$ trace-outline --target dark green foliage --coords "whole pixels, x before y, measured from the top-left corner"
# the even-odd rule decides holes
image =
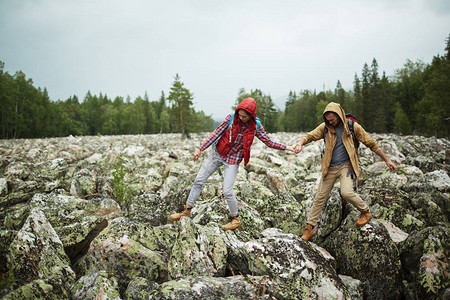
[[[193,107],[193,94],[185,87],[178,74],[176,74],[172,87],[170,89],[170,93],[167,99],[172,104],[168,111],[169,122],[173,132],[181,132],[182,135],[188,137],[190,133],[204,131],[209,131],[214,129],[214,122],[210,116],[206,116],[203,111],[196,112]],[[160,99],[160,103],[163,103],[164,99],[164,93]]]
[[[399,102],[397,102],[395,107],[394,128],[394,132],[405,135],[407,135],[411,134],[412,130],[411,129],[412,127],[410,122],[406,114],[402,108]]]
[[[190,96],[186,107],[184,127],[179,127],[179,119],[174,117],[175,105],[171,107],[166,106],[166,99],[163,92],[159,101],[150,101],[146,93],[143,99],[140,95],[132,102],[129,96],[124,102],[123,97],[117,97],[112,100],[105,94],[93,95],[88,91],[81,103],[76,95],[65,100],[50,101],[47,90],[34,87],[31,79],[27,79],[24,73],[18,72],[13,76],[3,71],[4,63],[0,61],[0,139],[55,137],[74,135],[109,135],[132,134],[146,134],[180,132],[193,132],[210,131],[214,129],[214,120],[202,111],[198,112],[192,108],[192,95],[185,87],[183,91]],[[183,86],[179,79],[177,85]],[[174,83],[172,90],[177,88]],[[175,98],[175,94],[170,93]]]
[[[413,62],[409,59],[402,68],[397,70],[394,76],[390,78],[384,74],[380,77],[378,71],[378,62],[374,58],[370,67],[367,63],[363,65],[361,77],[355,74],[353,91],[345,91],[338,80],[335,92],[325,91],[318,94],[304,90],[299,98],[292,90],[287,99],[285,110],[281,118],[278,130],[287,131],[308,131],[323,122],[322,114],[326,104],[332,101],[341,104],[346,112],[349,112],[358,117],[360,123],[368,132],[408,134],[417,134],[426,136],[449,137],[450,133],[450,63],[448,54],[450,47],[450,34],[447,40],[446,55],[434,57],[431,64],[427,65],[421,61]]]
[[[124,162],[122,157],[119,157],[119,160],[115,166],[113,172],[112,171],[113,178],[112,180],[115,199],[120,205],[123,211],[124,211],[128,217],[130,212],[130,207],[132,199],[137,192],[131,187],[127,181],[128,175],[129,170],[124,166]]]
[[[275,132],[278,130],[278,126],[279,118],[281,114],[280,110],[275,108],[275,106],[270,95],[265,95],[262,91],[258,89],[249,91],[251,93],[247,93],[243,87],[240,90],[233,109],[234,110],[242,100],[249,97],[254,98],[257,104],[257,116],[260,120],[263,125],[264,129],[268,132]]]
[[[388,77],[383,73],[380,78],[377,59],[373,59],[370,67],[366,62],[362,69],[361,77],[355,74],[352,91],[345,91],[339,79],[334,91],[324,91],[320,92],[305,90],[300,92],[290,91],[285,104],[284,112],[275,106],[270,96],[257,89],[246,92],[244,88],[240,90],[233,109],[246,97],[253,97],[259,106],[257,115],[267,132],[285,131],[289,132],[308,131],[323,122],[323,110],[330,101],[341,103],[345,111],[357,116],[360,123],[368,132],[410,134],[441,137],[450,137],[450,34],[446,46],[446,55],[434,57],[432,63],[428,65],[421,61],[413,62],[408,59],[403,67],[397,70],[392,77]],[[144,134],[181,132],[184,137],[190,133],[212,131],[217,125],[211,117],[193,108],[193,95],[184,85],[177,73],[167,99],[163,91],[158,101],[149,101],[147,94],[134,100],[117,97],[112,100],[105,95],[92,95],[89,90],[81,103],[75,95],[66,100],[50,101],[46,89],[35,88],[31,79],[27,79],[24,73],[19,71],[13,76],[3,71],[4,63],[0,61],[0,139],[53,137],[72,135],[97,135]]]

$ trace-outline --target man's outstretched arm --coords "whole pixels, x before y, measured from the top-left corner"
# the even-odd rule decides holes
[[[377,155],[384,160],[389,169],[395,172],[397,171],[397,166],[386,156],[384,152],[380,149],[380,150],[376,152]]]

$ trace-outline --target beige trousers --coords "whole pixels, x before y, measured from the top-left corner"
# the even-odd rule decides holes
[[[365,211],[369,209],[368,205],[354,192],[353,185],[352,173],[350,166],[350,161],[340,166],[334,167],[330,167],[328,172],[324,179],[323,177],[319,185],[319,189],[314,200],[312,208],[307,219],[307,224],[316,226],[320,217],[322,210],[336,181],[338,178],[340,181],[340,190],[342,198],[353,205],[361,212]]]

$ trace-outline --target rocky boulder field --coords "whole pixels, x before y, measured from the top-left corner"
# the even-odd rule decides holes
[[[0,295],[2,299],[390,299],[450,299],[450,177],[450,142],[446,139],[372,134],[384,151],[399,168],[397,173],[390,172],[378,156],[362,145],[359,150],[362,174],[357,186],[358,192],[371,208],[373,219],[361,229],[355,225],[360,213],[340,198],[338,183],[333,189],[323,212],[314,238],[307,243],[300,238],[320,180],[320,164],[322,141],[308,144],[300,154],[270,149],[255,138],[249,166],[241,164],[234,189],[238,199],[242,226],[234,231],[221,230],[228,218],[228,208],[222,192],[222,176],[218,171],[208,180],[192,212],[192,218],[183,217],[178,223],[168,222],[169,215],[182,209],[196,174],[212,149],[206,150],[197,162],[192,161],[193,152],[209,134],[193,134],[190,139],[182,139],[179,134],[77,137],[12,140],[0,140]],[[298,141],[300,133],[271,133],[273,139],[291,145]]]

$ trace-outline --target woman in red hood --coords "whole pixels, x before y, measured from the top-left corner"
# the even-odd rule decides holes
[[[196,162],[202,152],[218,140],[213,152],[202,166],[194,182],[185,206],[183,211],[170,216],[170,220],[177,221],[183,216],[191,217],[191,209],[201,192],[203,185],[206,181],[220,166],[224,165],[224,172],[223,193],[227,201],[230,212],[230,222],[223,227],[224,230],[232,230],[242,225],[238,213],[238,207],[237,200],[233,192],[233,187],[238,171],[240,162],[244,159],[244,164],[247,165],[250,158],[250,149],[255,136],[269,147],[281,150],[288,150],[294,152],[294,148],[271,140],[265,131],[262,125],[257,126],[257,106],[256,101],[252,98],[245,98],[237,107],[233,115],[228,115],[221,125],[204,141],[200,148],[195,151],[193,158]]]

